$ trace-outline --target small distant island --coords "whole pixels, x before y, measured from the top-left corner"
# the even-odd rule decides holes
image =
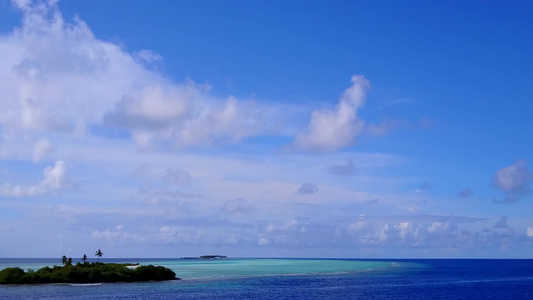
[[[72,258],[67,258],[63,255],[63,266],[44,267],[36,271],[30,269],[26,272],[22,269],[18,267],[7,268],[0,271],[0,284],[34,284],[57,283],[75,283],[79,284],[98,283],[131,282],[156,281],[177,280],[176,275],[172,270],[162,266],[131,264],[125,264],[94,262],[93,263],[87,262],[87,256],[83,255],[82,261],[72,265]],[[103,255],[99,249],[97,253],[98,259]]]
[[[202,259],[227,259],[227,257],[222,255],[203,255],[198,258]]]
[[[222,255],[203,255],[199,257],[181,257],[181,259],[226,259],[229,257]]]

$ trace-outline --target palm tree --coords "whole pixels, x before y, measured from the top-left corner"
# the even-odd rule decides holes
[[[83,263],[85,263],[87,260],[87,256],[85,253],[82,258]]]
[[[98,257],[98,261],[99,263],[99,258],[103,256],[103,254],[99,248],[95,255],[96,256]]]
[[[67,265],[70,265],[68,266],[72,265],[72,258],[69,257],[67,261]]]
[[[67,257],[64,255],[63,254],[62,261],[63,265],[66,265],[68,260],[67,261]]]

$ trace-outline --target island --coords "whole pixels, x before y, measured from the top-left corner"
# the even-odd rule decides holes
[[[199,257],[201,259],[227,259],[227,256],[221,255],[204,255]]]
[[[64,266],[45,267],[36,271],[30,270],[26,272],[22,269],[18,267],[7,268],[0,271],[0,284],[34,284],[57,283],[74,283],[78,284],[99,283],[132,282],[155,281],[180,280],[172,270],[162,266],[130,264],[104,263],[100,262],[85,262],[72,265],[67,262]]]
[[[199,257],[181,257],[181,259],[191,260],[204,259],[226,259],[229,257],[222,255],[203,255]]]

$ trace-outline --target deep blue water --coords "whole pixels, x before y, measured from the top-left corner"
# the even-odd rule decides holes
[[[42,285],[20,286],[0,286],[0,299],[183,299],[533,299],[533,260],[395,260],[386,262],[386,267],[369,268],[352,272],[301,274],[265,275],[213,276],[184,279],[180,281],[91,285]],[[318,264],[335,264],[340,260],[320,260]],[[262,265],[268,265],[269,260],[264,260]],[[278,264],[281,260],[272,260]],[[219,267],[225,267],[223,262]],[[283,267],[289,268],[290,264]]]

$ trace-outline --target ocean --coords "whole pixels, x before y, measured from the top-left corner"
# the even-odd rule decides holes
[[[202,260],[174,259],[103,259],[104,262],[125,262],[162,265],[175,271],[180,280],[160,282],[126,283],[81,285],[71,284],[22,285],[0,285],[0,299],[186,299],[404,299],[533,299],[533,260],[464,260],[460,259],[424,260],[366,260],[344,259],[246,259]],[[16,266],[26,269],[38,269],[44,266],[61,265],[61,259],[0,259],[0,269]]]

